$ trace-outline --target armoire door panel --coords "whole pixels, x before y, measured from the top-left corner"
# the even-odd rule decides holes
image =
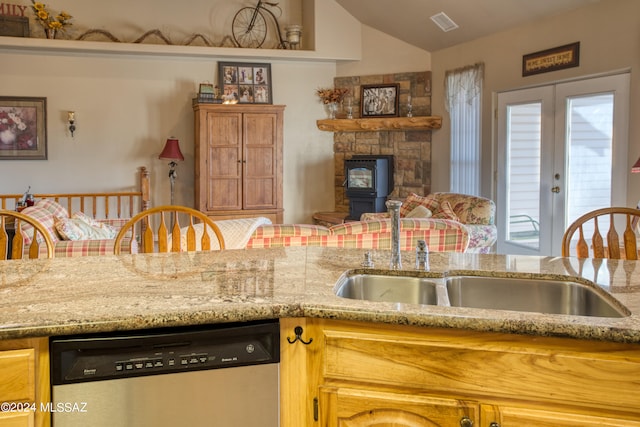
[[[247,177],[267,177],[272,178],[276,174],[274,161],[275,154],[273,148],[253,148],[247,150],[245,166],[245,173]]]
[[[238,113],[231,113],[213,114],[209,113],[207,117],[209,141],[212,145],[232,145],[240,147],[242,140],[242,114]]]
[[[207,207],[211,210],[228,209],[241,209],[242,207],[240,181],[235,179],[215,179],[209,187],[208,201],[209,200]]]
[[[225,178],[234,177],[241,180],[241,173],[242,165],[238,150],[232,147],[212,147],[209,151],[209,178],[216,179],[223,176]]]
[[[277,135],[276,116],[275,114],[260,114],[246,113],[244,119],[244,126],[245,144],[248,146],[252,146],[261,145],[274,146]]]
[[[275,186],[273,180],[267,179],[251,179],[247,178],[245,181],[245,189],[244,193],[245,195],[244,204],[245,208],[260,209],[268,208],[274,206],[276,202],[274,188]]]

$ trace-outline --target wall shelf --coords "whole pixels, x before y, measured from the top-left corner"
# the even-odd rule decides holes
[[[181,58],[179,57],[203,58],[253,58],[263,60],[301,61],[327,61],[360,59],[348,57],[334,57],[310,50],[258,49],[222,47],[168,45],[146,44],[122,42],[96,41],[86,41],[21,37],[12,37],[0,36],[0,51],[5,51],[59,53],[114,55],[138,57],[142,55],[149,56]]]
[[[423,130],[441,129],[442,118],[438,116],[417,116],[415,117],[399,117],[377,118],[341,119],[329,119],[317,120],[317,128],[323,131],[338,132],[386,131]]]

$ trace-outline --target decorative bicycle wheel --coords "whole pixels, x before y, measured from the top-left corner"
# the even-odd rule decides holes
[[[254,7],[244,7],[237,12],[233,19],[232,26],[232,33],[235,41],[241,48],[258,48],[265,42],[267,31],[267,24],[265,19],[261,12]]]

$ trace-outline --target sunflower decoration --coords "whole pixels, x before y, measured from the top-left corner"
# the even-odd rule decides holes
[[[45,4],[43,3],[32,0],[32,8],[35,14],[36,19],[43,27],[48,38],[51,34],[55,34],[56,31],[64,31],[66,27],[72,25],[70,21],[72,17],[71,15],[63,11],[56,15],[54,15],[48,11]]]

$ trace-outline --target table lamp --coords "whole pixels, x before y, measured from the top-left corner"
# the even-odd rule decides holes
[[[174,189],[175,179],[177,175],[175,168],[177,165],[176,161],[183,161],[184,157],[180,149],[179,144],[179,140],[174,137],[168,138],[164,147],[162,151],[159,156],[159,160],[160,159],[170,160],[169,165],[170,168],[169,173],[170,184],[171,198],[171,205],[174,205]]]

